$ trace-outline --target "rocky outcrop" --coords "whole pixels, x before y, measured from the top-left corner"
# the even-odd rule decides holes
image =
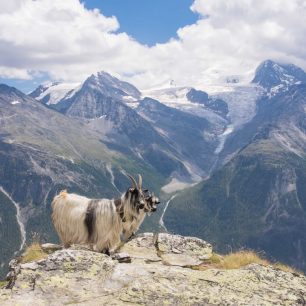
[[[203,262],[212,256],[212,246],[199,238],[176,236],[165,234],[141,234],[121,247],[120,252],[111,257],[79,247],[55,251],[45,259],[35,262],[15,265],[13,269],[16,273],[12,273],[11,289],[0,289],[0,305],[61,305],[65,304],[94,305],[226,305],[305,305],[306,299],[306,277],[255,264],[234,270],[223,270],[211,268],[204,269]]]

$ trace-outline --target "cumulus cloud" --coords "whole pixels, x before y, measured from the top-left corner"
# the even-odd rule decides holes
[[[200,85],[209,82],[217,82],[229,75],[243,75],[248,78],[261,61],[268,58],[284,62],[292,62],[306,69],[306,5],[304,0],[230,0],[195,0],[191,9],[200,16],[197,23],[178,29],[178,39],[171,39],[166,43],[148,47],[137,42],[126,33],[119,33],[120,25],[116,17],[106,17],[98,10],[88,10],[77,0],[13,0],[0,4],[0,48],[1,52],[0,65],[0,75],[10,77],[28,78],[36,71],[47,72],[51,78],[75,81],[79,81],[95,71],[104,70],[120,76],[142,88],[158,86],[174,80],[177,85]]]
[[[108,18],[104,16],[97,10],[87,10],[78,0],[41,0],[37,1],[26,0],[22,1],[16,1],[15,6],[7,7],[0,15],[0,47],[1,53],[0,66],[7,67],[5,76],[11,67],[13,77],[17,74],[13,71],[24,71],[24,75],[28,75],[32,71],[36,70],[47,71],[53,78],[66,79],[81,79],[98,69],[103,69],[122,72],[122,66],[127,70],[137,70],[136,63],[136,54],[146,48],[134,41],[126,33],[117,33],[119,23],[115,17]],[[15,11],[10,11],[14,7]]]

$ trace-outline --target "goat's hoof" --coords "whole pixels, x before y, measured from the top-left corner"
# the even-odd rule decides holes
[[[111,255],[109,249],[105,249],[107,250],[103,250],[102,253],[107,255],[110,256]]]

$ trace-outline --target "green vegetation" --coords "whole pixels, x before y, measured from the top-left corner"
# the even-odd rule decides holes
[[[8,282],[6,281],[1,281],[0,279],[0,289],[8,284]]]
[[[184,235],[200,237],[212,243],[218,252],[226,253],[230,250],[237,250],[246,247],[256,250],[264,250],[269,258],[278,260],[306,271],[305,262],[297,259],[297,242],[304,255],[306,251],[306,242],[304,233],[306,229],[306,190],[305,186],[306,178],[306,160],[289,153],[280,152],[277,159],[273,154],[259,154],[260,148],[256,152],[255,147],[247,149],[247,154],[243,151],[229,163],[216,173],[208,180],[182,193],[174,199],[168,209],[165,220],[168,230]],[[296,176],[296,188],[287,189],[288,182]]]
[[[32,262],[33,261],[37,261],[45,258],[49,255],[43,251],[40,244],[38,242],[34,242],[29,246],[27,248],[21,258],[21,262],[24,263]]]

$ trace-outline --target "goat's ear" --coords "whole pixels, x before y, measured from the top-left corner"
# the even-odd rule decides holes
[[[144,189],[143,192],[146,193],[150,190],[147,189]]]

